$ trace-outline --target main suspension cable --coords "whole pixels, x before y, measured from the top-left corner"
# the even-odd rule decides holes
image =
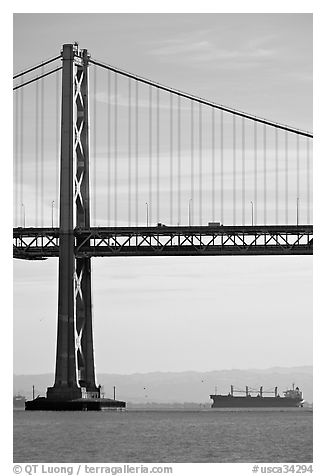
[[[39,80],[56,72],[63,69],[61,68],[63,67],[59,67],[57,68],[52,70],[46,73],[40,75],[35,78],[24,83],[22,83],[14,87],[13,86],[13,90],[16,90],[21,88],[27,85]]]
[[[33,71],[44,66],[61,58],[61,55],[59,55],[55,57],[48,60],[44,61],[41,63],[24,71],[13,76],[13,79],[16,79]]]
[[[271,121],[234,109],[224,106],[184,92],[177,90],[173,88],[164,86],[159,83],[151,81],[136,75],[96,60],[89,59],[90,63],[115,72],[121,75],[132,78],[143,83],[157,88],[158,89],[173,93],[180,96],[205,105],[210,106],[235,115],[251,120],[255,121],[281,129],[300,135],[309,137],[313,137],[313,134],[307,131],[303,131],[289,126]]]

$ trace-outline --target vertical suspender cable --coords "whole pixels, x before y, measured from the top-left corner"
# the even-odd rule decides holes
[[[14,121],[15,126],[14,133],[15,134],[14,139],[15,143],[14,158],[14,183],[15,199],[14,208],[15,212],[14,217],[14,223],[17,227],[19,222],[18,219],[18,184],[19,180],[18,173],[19,172],[18,165],[18,157],[19,151],[18,147],[19,147],[18,143],[19,131],[18,127],[19,109],[19,92],[17,92],[14,97],[15,99],[15,113],[14,117],[15,123]]]
[[[149,201],[148,205],[149,211],[148,210],[149,216],[149,224],[153,223],[152,222],[152,177],[153,173],[152,160],[152,86],[149,86]]]
[[[266,124],[264,124],[263,129],[263,194],[264,212],[263,217],[264,215],[264,225],[266,225],[267,215],[267,208],[266,210],[267,204],[266,205],[267,200],[267,193],[266,188],[267,184],[266,179],[267,179],[266,172],[266,158],[267,160],[266,153]]]
[[[220,208],[221,222],[223,225],[224,219],[224,114],[222,110],[221,109],[220,116],[221,114],[220,123],[220,137],[221,135],[220,142]]]
[[[215,219],[215,109],[213,108],[211,109],[212,117],[212,128],[211,135],[212,141],[211,148],[212,146],[211,165],[211,172],[212,178],[211,176],[212,181],[211,185],[212,191],[211,199],[212,201],[212,220],[214,223]]]
[[[139,192],[138,188],[139,184],[138,183],[139,179],[138,174],[139,174],[138,165],[138,142],[139,138],[138,137],[139,129],[138,124],[139,120],[138,101],[138,82],[136,79],[135,86],[135,214],[136,226],[138,226],[139,205],[138,200],[139,202],[138,192]]]
[[[36,81],[35,86],[36,86],[35,95],[35,112],[36,110],[35,119],[35,220],[36,220],[35,224],[36,228],[38,226],[39,212],[39,201],[38,203],[39,197],[39,81]]]
[[[296,185],[297,191],[297,224],[299,223],[300,219],[300,160],[299,141],[299,135],[297,135],[296,138],[296,171],[297,187]]]
[[[278,224],[278,202],[279,196],[278,175],[278,130],[279,129],[275,128],[275,223]]]
[[[118,200],[117,202],[117,185],[118,169],[117,171],[118,165],[118,73],[115,73],[115,109],[114,132],[114,226],[117,226]]]
[[[171,92],[170,95],[170,225],[173,225],[173,96]]]
[[[107,214],[108,226],[110,225],[111,207],[111,72],[107,70],[107,91],[108,95],[107,116],[107,158],[108,156],[107,163]]]
[[[128,225],[130,228],[131,224],[131,78],[128,78]]]
[[[96,96],[97,68],[94,64],[93,92],[93,181],[92,179],[93,185],[93,218],[92,216],[93,225],[96,226],[96,210],[97,206],[96,199],[96,178],[97,166],[96,162],[97,158],[97,142],[96,133],[97,129],[96,128],[97,117]]]
[[[42,78],[41,83],[41,95],[40,114],[41,112],[40,123],[41,129],[40,144],[41,174],[40,183],[41,181],[41,194],[40,192],[41,200],[41,227],[45,226],[44,225],[44,185],[45,187],[44,179],[45,181],[44,172],[44,158],[45,160],[44,153],[44,81]],[[44,65],[41,69],[41,75],[44,71]]]
[[[307,171],[306,175],[307,179],[307,224],[310,224],[310,144],[308,136],[306,139],[306,165]]]
[[[288,131],[285,131],[285,224],[288,224]]]
[[[181,223],[181,103],[181,98],[182,97],[178,96],[178,225],[182,224]]]
[[[245,210],[246,206],[245,199],[246,201],[245,190],[245,176],[246,172],[245,167],[245,121],[243,117],[242,120],[242,225],[245,225]]]
[[[56,223],[58,219],[59,201],[59,175],[60,153],[60,146],[59,148],[60,142],[60,72],[57,72],[56,75],[56,165],[55,172],[56,176],[55,189],[55,207],[57,211],[56,216]]]
[[[156,192],[157,218],[157,224],[160,220],[160,166],[159,162],[160,156],[160,91],[157,87],[157,112],[156,110],[157,116],[157,148],[156,152],[157,160],[157,178],[156,176],[157,182]]]
[[[193,203],[194,193],[194,116],[193,105],[193,101],[191,101],[191,125],[190,123],[191,131],[190,130],[191,138],[191,187],[190,200],[192,200],[191,207],[191,212],[189,212],[189,220],[193,221],[192,218]]]
[[[236,225],[236,187],[237,183],[236,178],[236,127],[236,117],[237,116],[233,115],[233,225]]]
[[[202,225],[202,105],[203,104],[199,103],[199,224]]]
[[[257,223],[257,123],[258,122],[254,121],[254,225],[258,224]]]
[[[23,228],[25,225],[24,221],[25,209],[25,204],[23,203],[24,197],[23,183],[24,179],[23,153],[24,143],[24,89],[22,86],[21,90],[20,101],[20,181],[19,185],[20,191],[20,201],[21,219],[20,221]],[[23,75],[21,78],[23,84]]]

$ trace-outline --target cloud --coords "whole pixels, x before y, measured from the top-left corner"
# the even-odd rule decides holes
[[[177,39],[173,40],[167,40],[163,42],[163,46],[158,47],[153,49],[148,53],[162,56],[166,55],[170,56],[171,55],[177,55],[187,53],[205,52],[211,48],[211,44],[207,40],[205,41],[190,42],[185,39]]]
[[[161,46],[155,47],[147,53],[151,55],[159,56],[160,60],[172,62],[192,59],[190,60],[198,66],[198,62],[208,63],[212,61],[229,61],[233,62],[238,61],[244,62],[249,61],[259,61],[272,58],[277,55],[275,49],[264,46],[265,40],[260,42],[250,42],[239,44],[237,48],[218,47],[212,40],[195,40],[185,37],[172,39],[166,40]],[[236,66],[237,63],[232,63]]]

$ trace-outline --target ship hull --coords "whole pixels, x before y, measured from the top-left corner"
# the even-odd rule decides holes
[[[211,395],[210,397],[213,401],[211,408],[283,408],[281,407],[290,408],[301,407],[303,404],[303,400],[299,399],[279,397],[237,397],[218,395]]]

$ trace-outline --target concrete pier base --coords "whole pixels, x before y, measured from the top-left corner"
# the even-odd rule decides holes
[[[126,402],[105,398],[80,398],[69,400],[52,400],[46,397],[37,397],[36,399],[25,402],[25,410],[44,411],[98,411],[110,409],[126,409]]]

